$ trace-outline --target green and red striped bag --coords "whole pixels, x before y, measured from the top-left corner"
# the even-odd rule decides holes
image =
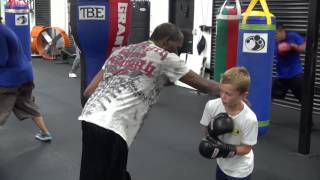
[[[214,80],[219,81],[221,74],[225,72],[229,68],[236,66],[238,39],[239,24],[239,20],[241,15],[241,8],[239,0],[235,0],[232,5],[226,0],[220,9],[216,19],[216,42],[215,57],[214,70],[213,68],[214,76]]]

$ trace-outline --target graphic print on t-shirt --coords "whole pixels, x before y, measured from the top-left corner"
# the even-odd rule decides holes
[[[88,103],[84,115],[89,115],[96,111],[106,111],[111,103],[116,100],[123,104],[131,103],[134,98],[140,99],[149,106],[155,102],[159,93],[159,89],[163,84],[158,82],[162,78],[152,78],[154,72],[160,64],[166,57],[168,53],[156,46],[150,46],[150,42],[144,42],[146,43],[135,44],[121,49],[113,54],[107,61],[104,66],[105,71],[105,75],[104,79],[90,99],[95,101],[95,103]]]
[[[103,78],[94,92],[88,100],[79,118],[81,120],[89,122],[113,131],[121,136],[127,143],[130,146],[143,123],[145,118],[151,107],[158,99],[161,88],[169,82],[174,82],[178,80],[183,76],[189,72],[189,70],[184,61],[179,58],[176,54],[170,53],[159,47],[150,41],[123,47],[113,52],[111,56],[106,62],[102,68],[104,72]]]

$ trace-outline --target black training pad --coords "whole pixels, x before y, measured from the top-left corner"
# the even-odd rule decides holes
[[[34,134],[38,131],[30,120],[18,122],[15,117],[11,116],[8,123],[4,127],[0,127],[0,180],[77,180],[79,175],[81,151],[81,135],[80,122],[76,120],[81,110],[80,101],[80,80],[67,78],[71,66],[64,64],[56,64],[38,59],[33,60],[36,87],[35,91],[36,101],[40,106],[46,122],[54,138],[52,142],[48,144],[39,142],[34,139]],[[146,120],[144,126],[130,150],[128,168],[134,180],[214,180],[216,163],[212,160],[206,160],[199,155],[197,148],[201,138],[199,122],[206,102],[210,97],[203,95],[199,95],[187,89],[179,87],[169,87],[162,92],[159,102],[154,106]],[[319,166],[320,162],[320,145],[319,116],[315,119],[317,129],[312,133],[311,156],[301,156],[297,155],[299,124],[299,111],[273,106],[272,119],[269,132],[259,139],[258,145],[255,146],[255,170],[252,179],[261,180],[282,180],[286,179],[295,180],[305,179],[312,180],[320,180]]]

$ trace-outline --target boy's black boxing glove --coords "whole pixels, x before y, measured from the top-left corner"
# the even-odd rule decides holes
[[[233,145],[226,144],[221,141],[218,137],[220,135],[233,132],[234,127],[234,123],[232,118],[226,113],[220,113],[213,118],[209,123],[207,127],[208,131],[208,136],[201,141],[199,145],[199,150],[200,154],[206,158],[213,159],[224,157],[222,158],[233,157],[236,153],[236,147]]]
[[[199,145],[199,151],[202,156],[209,159],[214,159],[222,157],[223,158],[228,158],[232,157],[236,155],[236,146],[234,145],[226,144],[222,143],[219,141],[214,139],[209,136],[208,136],[202,140]]]
[[[218,139],[218,136],[223,134],[230,133],[233,131],[234,127],[234,123],[232,118],[226,113],[220,113],[213,118],[209,123],[207,127],[209,136],[210,136],[215,139]]]

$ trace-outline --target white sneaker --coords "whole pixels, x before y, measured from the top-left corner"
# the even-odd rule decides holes
[[[78,76],[74,73],[69,73],[69,78],[77,78]]]

